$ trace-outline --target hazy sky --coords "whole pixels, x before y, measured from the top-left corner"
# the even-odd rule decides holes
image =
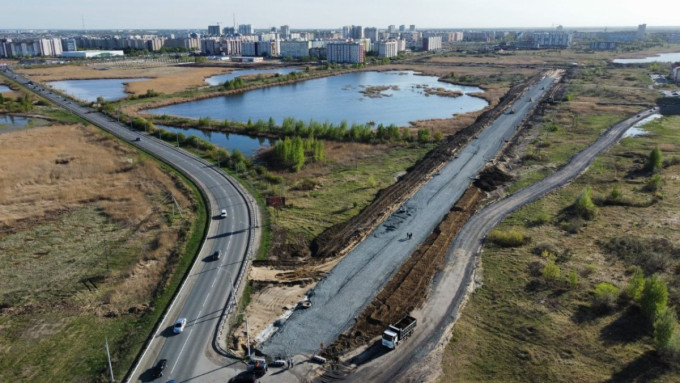
[[[336,28],[350,24],[385,28],[391,24],[414,24],[419,28],[437,27],[445,28],[537,27],[566,26],[634,26],[643,23],[653,26],[674,26],[680,24],[677,11],[680,6],[675,0],[475,0],[462,1],[448,0],[354,0],[331,1],[325,0],[137,0],[4,0],[0,14],[0,29],[81,29],[84,21],[87,29],[207,29],[207,25],[219,22],[224,26],[233,24],[233,14],[239,24],[252,24],[255,29],[288,24],[292,28]]]

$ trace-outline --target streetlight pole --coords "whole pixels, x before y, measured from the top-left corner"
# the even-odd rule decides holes
[[[113,374],[111,361],[109,349],[108,344],[108,340],[106,336],[106,341],[105,345],[107,356],[108,363],[110,375],[111,382],[115,382],[114,376]]]

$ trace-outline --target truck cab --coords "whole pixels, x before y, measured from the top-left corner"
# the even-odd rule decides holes
[[[396,346],[398,342],[398,334],[395,332],[388,328],[388,329],[383,332],[382,339],[382,345],[390,349],[394,349]]]

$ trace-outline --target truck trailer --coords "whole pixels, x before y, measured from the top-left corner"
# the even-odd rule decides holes
[[[382,345],[390,349],[393,349],[403,341],[407,339],[411,335],[417,324],[417,319],[409,315],[407,315],[395,324],[391,325],[383,332],[382,341]]]

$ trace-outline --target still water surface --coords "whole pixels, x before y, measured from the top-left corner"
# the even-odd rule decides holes
[[[287,117],[308,121],[312,119],[320,122],[327,121],[337,124],[343,121],[361,123],[373,122],[388,125],[406,126],[411,121],[438,118],[449,118],[454,115],[480,110],[488,105],[485,100],[468,95],[474,92],[483,92],[481,88],[449,84],[438,81],[437,77],[419,75],[411,71],[391,71],[389,72],[359,72],[305,81],[298,83],[255,90],[235,95],[212,98],[147,110],[147,112],[193,118],[208,117],[217,120],[232,120],[244,122],[251,118],[254,122],[260,119],[267,121],[272,116],[279,125]],[[424,87],[442,88],[448,91],[460,91],[464,94],[458,98],[425,94]],[[379,92],[377,97],[371,97],[361,92],[373,87],[390,87]]]
[[[96,101],[98,97],[102,97],[108,101],[116,100],[126,97],[125,88],[126,83],[149,80],[148,78],[128,78],[126,79],[101,79],[79,80],[69,80],[48,82],[48,84],[54,88],[86,102],[92,102]]]
[[[211,142],[226,149],[231,153],[235,148],[248,157],[255,155],[260,149],[269,147],[275,143],[275,140],[264,138],[255,138],[244,135],[233,134],[218,132],[203,131],[196,129],[188,129],[180,128],[164,125],[156,125],[156,127],[169,131],[177,133],[183,133],[188,137],[193,135]]]
[[[657,62],[665,63],[668,62],[676,62],[680,61],[680,53],[663,53],[658,55],[644,58],[628,59],[622,58],[618,59],[614,59],[613,62],[619,64],[639,64]]]
[[[3,115],[0,115],[0,133],[19,129],[35,127],[44,126],[50,123],[49,121],[41,119],[23,117]]]

